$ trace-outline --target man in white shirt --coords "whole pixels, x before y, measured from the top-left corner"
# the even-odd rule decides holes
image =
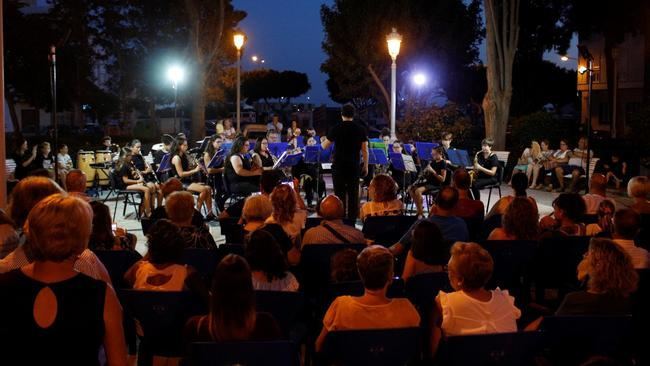
[[[599,173],[591,175],[590,182],[589,194],[582,195],[585,202],[587,210],[586,211],[587,214],[597,214],[600,203],[604,200],[610,200],[614,205],[616,207],[615,201],[611,199],[606,197],[607,180],[605,176]]]
[[[640,217],[636,212],[630,209],[624,209],[616,212],[614,216],[614,224],[613,241],[622,247],[630,256],[635,269],[639,269],[650,268],[650,253],[646,250],[637,246],[634,239],[640,228]]]
[[[580,178],[588,168],[586,163],[587,159],[587,151],[591,159],[593,156],[593,150],[588,149],[588,141],[586,137],[581,137],[578,142],[578,147],[569,153],[569,159],[568,164],[557,167],[556,169],[560,169],[562,174],[557,174],[560,187],[564,187],[564,175],[571,174],[571,181],[568,187],[567,191],[574,192],[577,184]]]
[[[282,134],[283,130],[283,124],[280,122],[278,114],[274,114],[271,122],[267,123],[267,131],[269,131],[273,130],[280,134]]]

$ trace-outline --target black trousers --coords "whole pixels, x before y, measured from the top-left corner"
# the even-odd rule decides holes
[[[493,177],[490,178],[479,178],[474,180],[472,188],[471,187],[472,191],[475,200],[480,200],[480,191],[483,187],[495,184],[498,182],[497,178]]]
[[[343,201],[344,209],[346,213],[345,217],[349,219],[355,219],[358,217],[359,209],[359,187],[360,171],[359,167],[343,167],[334,165],[332,169],[333,185],[335,194]]]

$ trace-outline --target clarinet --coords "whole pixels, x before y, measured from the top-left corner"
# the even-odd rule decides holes
[[[141,183],[146,186],[146,182],[144,180],[142,172],[136,167],[135,163],[131,160],[130,163],[132,170],[136,171],[135,172],[134,176],[137,177],[136,180],[143,179],[143,180]]]

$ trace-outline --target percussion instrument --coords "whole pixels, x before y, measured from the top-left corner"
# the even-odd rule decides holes
[[[88,188],[93,186],[96,174],[96,169],[90,165],[95,164],[95,154],[91,151],[86,151],[80,150],[77,155],[77,168],[84,172],[86,175],[87,180],[86,187]]]
[[[95,150],[95,163],[112,163],[112,152],[109,150]],[[110,184],[108,173],[105,169],[99,169],[96,173],[98,177],[99,185],[102,186],[106,186]]]

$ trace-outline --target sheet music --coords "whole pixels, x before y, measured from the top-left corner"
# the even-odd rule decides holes
[[[412,156],[408,155],[402,154],[402,158],[404,162],[404,166],[405,166],[407,172],[417,172],[416,166]]]

